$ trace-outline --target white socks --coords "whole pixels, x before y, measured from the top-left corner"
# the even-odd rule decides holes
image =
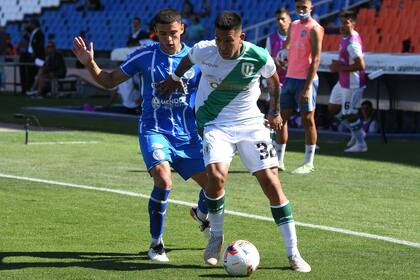
[[[304,164],[313,164],[314,157],[316,148],[316,145],[305,145],[305,149]]]

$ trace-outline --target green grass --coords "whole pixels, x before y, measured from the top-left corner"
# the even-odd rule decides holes
[[[188,213],[188,207],[174,204],[169,205],[166,228],[164,239],[171,262],[167,264],[155,264],[146,259],[146,253],[149,243],[147,199],[97,191],[69,188],[57,185],[0,177],[0,279],[211,279],[228,277],[221,267],[211,268],[203,264],[202,253],[206,243]],[[321,136],[316,157],[316,172],[307,176],[297,176],[286,172],[280,174],[283,187],[293,206],[295,219],[300,222],[336,227],[420,243],[420,158],[418,154],[419,141],[392,140],[385,145],[374,139],[368,139],[369,152],[362,155],[346,155],[342,153],[344,140]],[[152,183],[142,160],[135,134],[122,129],[123,134],[118,134],[118,127],[107,129],[106,123],[92,124],[91,129],[69,118],[61,123],[65,128],[78,128],[98,131],[30,132],[30,142],[97,141],[91,144],[23,145],[24,132],[0,132],[0,173],[89,186],[130,191],[149,195]],[[256,245],[261,255],[261,266],[251,278],[260,279],[420,279],[420,249],[388,242],[298,226],[299,247],[303,255],[312,265],[313,272],[304,275],[292,272],[288,267],[283,244],[274,223],[226,215],[225,232],[225,244],[236,239],[248,239]],[[256,181],[244,168],[238,157],[234,158],[227,183],[226,209],[270,217],[268,203]],[[190,202],[196,202],[198,187],[191,182],[184,182],[178,175],[173,174],[174,189],[169,198]],[[302,135],[292,134],[285,161],[288,171],[299,165],[303,157]],[[13,121],[7,116],[18,109],[26,99],[0,96],[0,121]],[[3,100],[13,100],[6,105]]]

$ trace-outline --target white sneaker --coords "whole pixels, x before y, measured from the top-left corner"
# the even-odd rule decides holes
[[[310,163],[308,163],[299,167],[291,172],[293,174],[306,174],[310,173],[314,171],[314,165]]]
[[[224,238],[222,234],[222,236],[215,236],[211,234],[208,244],[204,252],[204,261],[208,264],[213,266],[217,265],[217,264],[219,260],[222,246]]]
[[[190,209],[190,214],[193,219],[198,222],[200,231],[202,232],[206,239],[210,239],[210,224],[208,220],[204,220],[204,221],[198,217],[197,212],[197,206],[195,206]]]
[[[355,145],[357,141],[356,137],[352,135],[349,141],[347,142],[346,147],[349,148]],[[364,140],[366,136],[366,131],[365,133],[363,129],[362,131],[363,137]]]
[[[163,243],[160,243],[152,248],[151,246],[148,252],[148,257],[151,259],[149,260],[160,262],[168,262],[169,260],[166,254]]]
[[[279,164],[278,169],[280,171],[286,171],[285,165],[284,162],[280,162],[279,160]]]
[[[348,148],[356,144],[356,138],[355,136],[351,136],[350,140],[347,142],[346,147]]]
[[[367,152],[368,148],[366,143],[361,144],[357,143],[356,144],[349,148],[344,150],[344,152],[351,153],[356,153]]]
[[[297,255],[293,255],[288,257],[289,261],[289,263],[292,269],[297,272],[302,272],[306,273],[311,271],[311,267],[310,266],[302,257]]]

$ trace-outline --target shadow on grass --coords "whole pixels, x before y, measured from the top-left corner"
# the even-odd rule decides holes
[[[128,271],[160,269],[163,268],[208,269],[212,267],[204,265],[195,265],[191,264],[177,265],[169,263],[165,263],[151,262],[147,256],[147,252],[141,252],[137,254],[104,252],[0,252],[0,271],[7,270],[13,270],[38,267],[41,268],[63,268],[72,267],[89,268],[103,270]],[[15,258],[23,258],[22,262]],[[28,258],[35,258],[31,261],[28,261]],[[174,250],[186,250],[184,249],[171,249]],[[13,260],[9,260],[6,258],[13,258]],[[166,251],[172,251],[170,249]]]

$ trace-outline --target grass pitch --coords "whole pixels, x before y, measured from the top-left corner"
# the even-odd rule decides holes
[[[221,266],[213,268],[205,265],[201,257],[206,241],[189,215],[187,206],[169,203],[164,238],[170,260],[167,264],[151,263],[146,256],[149,243],[147,198],[81,188],[92,187],[149,195],[153,183],[143,163],[136,138],[130,130],[135,124],[124,124],[125,134],[86,131],[30,132],[30,145],[24,145],[24,132],[0,132],[0,279],[202,279],[229,278]],[[300,251],[314,270],[308,274],[298,274],[289,269],[282,240],[273,222],[229,215],[225,219],[225,245],[236,239],[246,239],[255,244],[261,255],[260,268],[250,277],[259,279],[420,279],[420,162],[418,141],[391,139],[386,145],[375,139],[368,139],[369,152],[361,155],[345,155],[342,151],[346,142],[342,139],[322,136],[319,142],[320,148],[315,157],[316,172],[307,176],[299,176],[284,172],[280,176],[285,191],[292,204],[295,220],[304,223],[331,227],[392,238],[397,241],[409,241],[412,246],[302,226],[297,227]],[[234,157],[226,188],[226,209],[271,218],[267,201],[254,178],[244,169],[238,157]],[[170,195],[170,199],[195,203],[199,189],[194,183],[183,181],[178,175],[173,174],[174,188]],[[288,170],[298,167],[303,158],[303,135],[292,135],[285,160]],[[13,100],[0,98],[0,121],[12,121],[8,114],[16,111],[14,106],[1,102]],[[99,120],[97,124],[80,123],[81,129],[106,128],[109,123]],[[77,127],[79,120],[68,119],[60,123],[67,127]],[[60,100],[43,100],[40,102],[63,102]],[[49,120],[52,125],[59,120]],[[110,132],[118,132],[115,126]]]

